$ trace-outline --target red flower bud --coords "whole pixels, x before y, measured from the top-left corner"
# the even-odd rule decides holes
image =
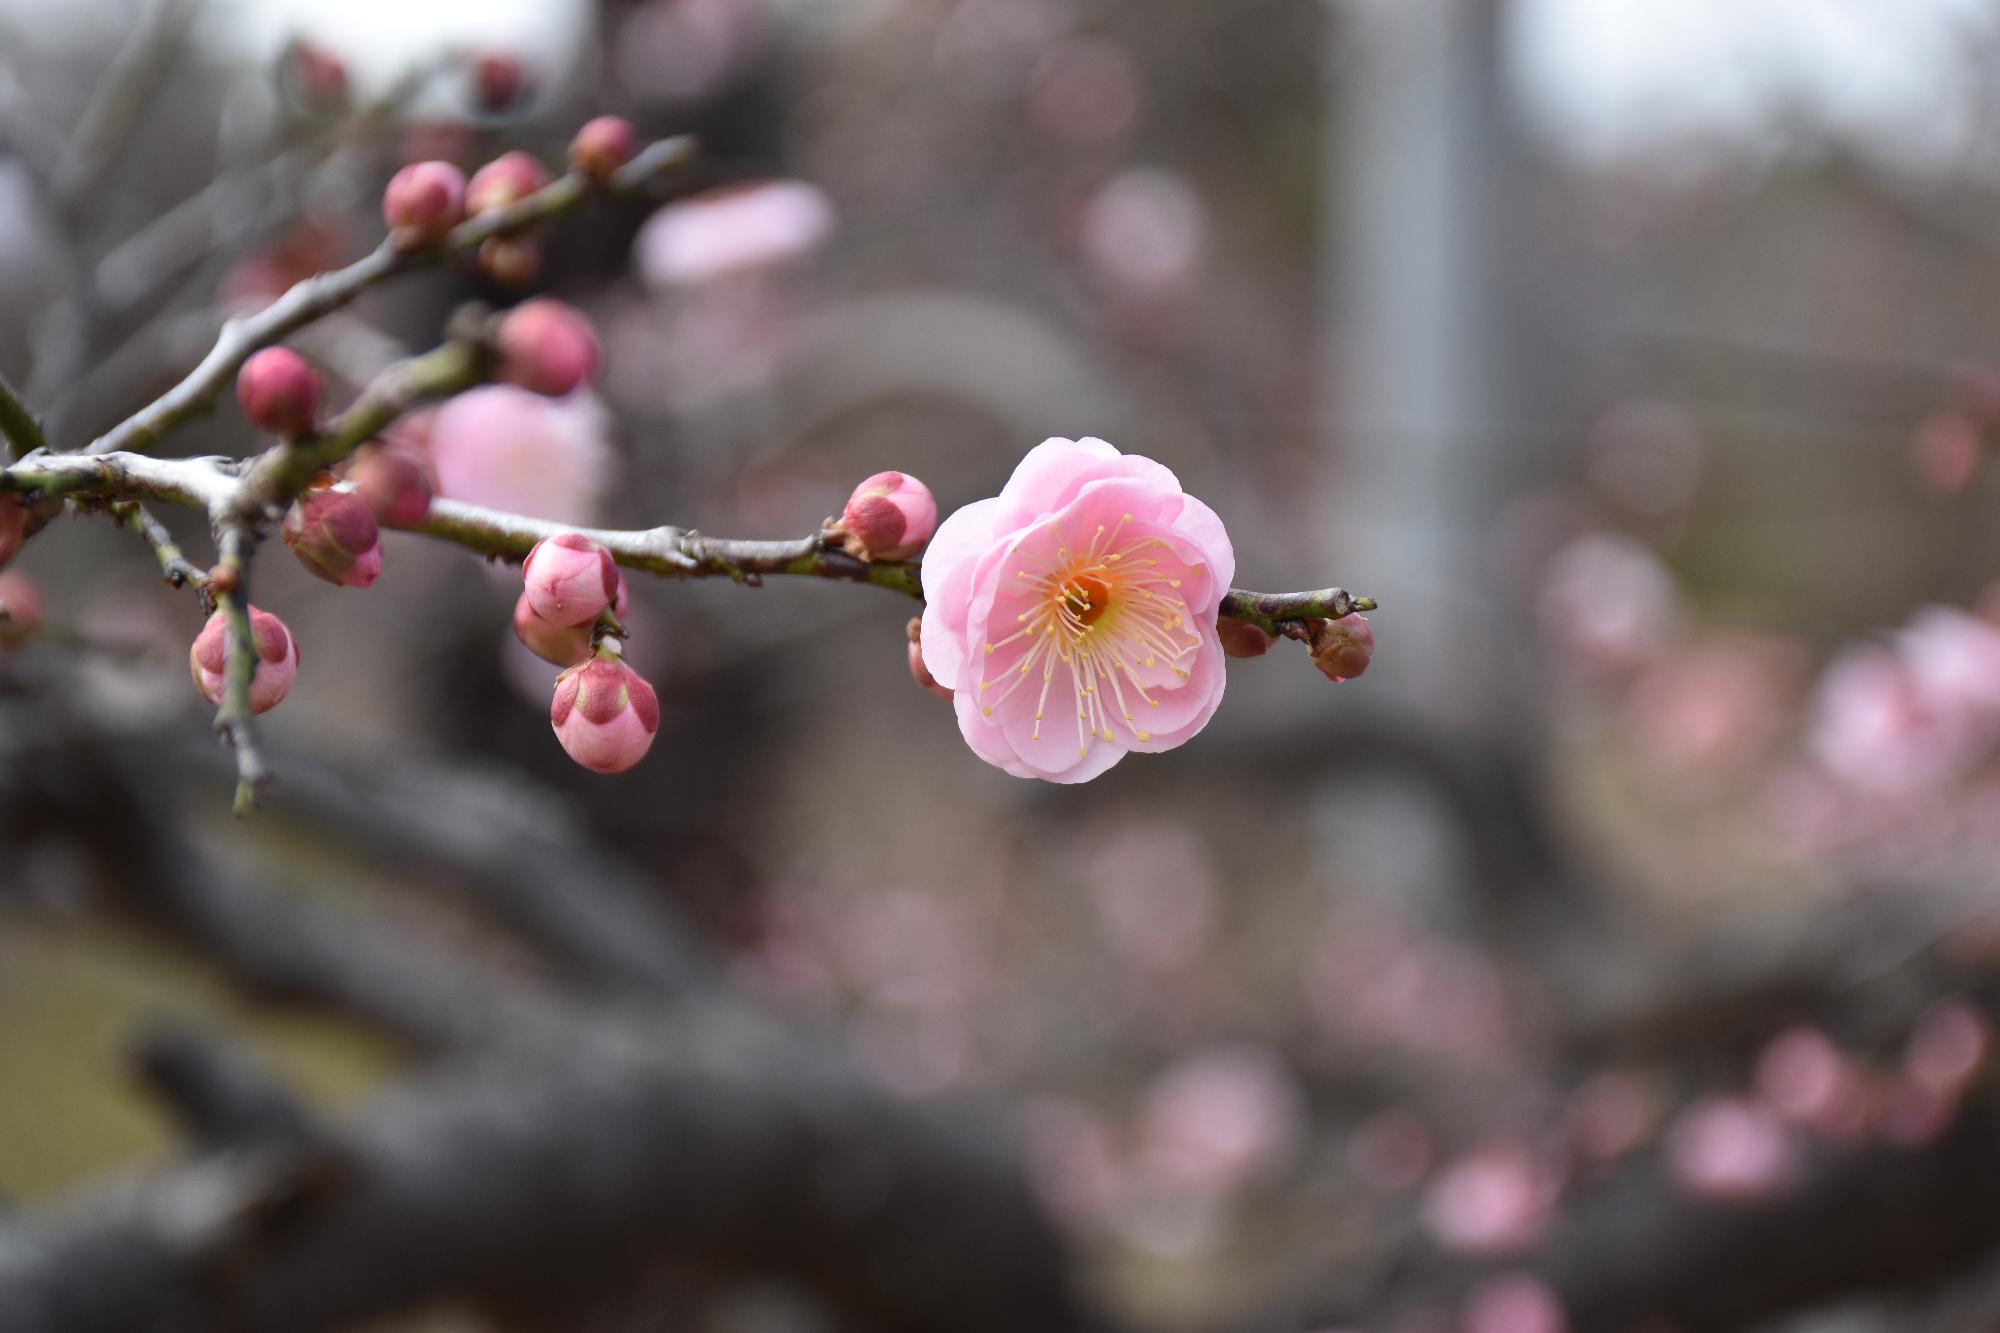
[[[624,772],[641,760],[650,748],[659,726],[659,708],[655,690],[608,646],[589,659],[565,671],[556,682],[551,705],[551,722],[560,744],[575,762],[598,773]]]
[[[1218,621],[1218,635],[1225,654],[1234,658],[1253,658],[1263,656],[1275,640],[1258,625],[1231,618],[1224,618]]]
[[[466,180],[462,171],[450,162],[424,161],[403,166],[389,181],[383,196],[383,213],[386,223],[401,243],[412,247],[433,244],[441,240],[466,217]]]
[[[251,682],[250,702],[253,713],[266,712],[285,698],[296,676],[299,660],[298,646],[281,620],[253,606],[249,613],[258,661]],[[212,615],[194,641],[190,653],[191,672],[199,693],[211,704],[220,704],[225,679],[227,614],[219,610]]]
[[[552,624],[538,615],[524,590],[517,600],[513,622],[516,635],[522,644],[539,657],[558,666],[573,666],[590,655],[593,647],[594,623],[575,626],[560,626]],[[622,620],[627,609],[628,595],[626,582],[620,577],[613,613]]]
[[[536,615],[554,626],[588,626],[612,603],[618,592],[620,577],[609,549],[589,538],[571,531],[539,542],[530,550],[523,567],[526,596]]]
[[[848,499],[841,522],[847,552],[860,560],[899,560],[919,552],[935,531],[937,519],[936,503],[929,489],[920,481],[897,471],[879,473],[863,481]]]
[[[263,348],[245,361],[235,383],[238,401],[248,421],[259,430],[284,437],[298,436],[311,430],[322,390],[319,377],[300,354],[283,346]]]
[[[342,586],[369,587],[377,580],[383,563],[377,520],[368,503],[352,491],[317,488],[299,497],[287,512],[282,527],[284,541],[305,568],[318,577]]]
[[[589,320],[570,305],[552,299],[540,298],[521,303],[501,318],[496,336],[504,379],[551,398],[566,396],[596,377],[602,360],[600,346]]]
[[[1357,677],[1365,672],[1372,657],[1375,637],[1365,618],[1356,612],[1337,620],[1319,620],[1311,622],[1309,628],[1309,646],[1313,662],[1324,675],[1336,682]]]
[[[486,52],[474,58],[471,71],[474,99],[479,109],[488,113],[497,113],[509,110],[524,97],[529,87],[529,80],[523,63],[512,54],[501,52]]]
[[[550,182],[550,174],[540,161],[525,152],[516,150],[508,152],[479,168],[473,175],[467,187],[465,200],[468,213],[475,216],[516,202],[540,190]]]
[[[568,152],[570,162],[579,171],[593,180],[604,181],[631,159],[638,149],[638,136],[632,124],[622,117],[608,115],[594,118],[579,129],[571,141]]]
[[[311,112],[330,114],[344,109],[348,105],[349,82],[345,63],[329,49],[307,41],[297,41],[290,48],[286,63],[289,80],[299,102]]]
[[[417,525],[427,516],[435,490],[425,458],[414,449],[381,442],[372,442],[359,449],[347,473],[355,493],[367,503],[380,524],[405,528]]]

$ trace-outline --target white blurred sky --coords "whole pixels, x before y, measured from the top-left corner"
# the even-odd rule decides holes
[[[1590,157],[1640,152],[1666,141],[1715,138],[1757,141],[1803,114],[1871,154],[1917,168],[1955,164],[1982,129],[1984,102],[1999,91],[1992,41],[2000,0],[1516,0],[1515,71],[1538,125],[1567,148]]]

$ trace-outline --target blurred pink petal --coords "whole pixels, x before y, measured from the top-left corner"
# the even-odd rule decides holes
[[[1547,1228],[1560,1183],[1556,1175],[1519,1143],[1499,1143],[1476,1151],[1453,1162],[1432,1186],[1424,1202],[1424,1219],[1438,1243],[1446,1249],[1473,1255],[1494,1255],[1520,1252],[1536,1244]]]
[[[1785,1190],[1795,1178],[1799,1164],[1793,1143],[1782,1124],[1771,1114],[1751,1102],[1736,1098],[1716,1098],[1698,1103],[1683,1113],[1668,1132],[1667,1163],[1673,1179],[1689,1192],[1712,1199],[1743,1202],[1766,1198]]]
[[[1226,1199],[1290,1158],[1303,1130],[1302,1096],[1290,1074],[1270,1052],[1252,1045],[1222,1046],[1182,1059],[1160,1076],[1145,1094],[1137,1116],[1137,1163],[1160,1183],[1175,1191]]]
[[[438,494],[449,498],[563,523],[588,524],[596,521],[616,463],[608,437],[608,418],[599,404],[586,393],[555,401],[513,386],[489,386],[458,395],[436,410],[430,425],[429,446]]]
[[[783,264],[805,255],[822,243],[833,230],[835,216],[831,202],[819,188],[798,180],[776,180],[711,191],[666,205],[647,220],[635,241],[635,261],[643,281],[656,288],[697,285],[728,276]]]

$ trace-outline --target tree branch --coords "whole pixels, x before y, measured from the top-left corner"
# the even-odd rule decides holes
[[[457,227],[436,247],[404,249],[390,237],[368,255],[345,268],[305,279],[256,315],[229,322],[204,360],[171,390],[93,442],[83,452],[92,455],[148,450],[167,432],[208,409],[252,353],[278,341],[353,301],[368,289],[389,278],[558,215],[575,206],[596,187],[573,172],[506,207],[483,213]],[[606,187],[615,193],[633,193],[647,188],[667,172],[692,160],[696,144],[684,136],[652,143],[616,173]]]

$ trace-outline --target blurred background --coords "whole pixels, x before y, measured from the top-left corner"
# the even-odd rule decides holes
[[[1992,0],[604,0],[297,0],[0,0],[0,365],[63,448],[80,447],[176,381],[235,314],[377,244],[381,185],[406,160],[560,155],[575,125],[606,110],[705,146],[672,200],[620,200],[558,221],[532,281],[507,288],[448,265],[380,290],[296,339],[342,394],[437,338],[455,306],[553,292],[595,318],[610,362],[599,392],[557,403],[479,389],[415,423],[445,493],[568,522],[803,536],[879,469],[922,476],[946,510],[990,494],[1043,437],[1097,435],[1168,464],[1231,525],[1240,585],[1273,592],[1336,583],[1378,598],[1379,660],[1364,678],[1331,686],[1296,649],[1232,664],[1226,706],[1195,742],[1072,788],[1021,783],[981,764],[904,668],[906,603],[846,584],[634,584],[630,660],[659,687],[665,721],[649,761],[614,780],[569,765],[544,721],[553,669],[513,642],[509,572],[399,533],[373,591],[330,588],[269,547],[257,591],[301,641],[299,686],[266,724],[282,796],[248,824],[227,817],[228,765],[181,663],[200,616],[131,534],[101,520],[52,524],[19,558],[49,627],[0,661],[0,1315],[44,1228],[118,1180],[191,1169],[161,1095],[188,1044],[258,1059],[333,1126],[495,1050],[538,1083],[523,1005],[609,1030],[696,984],[793,1033],[877,1104],[987,1134],[1023,1171],[1093,1321],[1140,1328],[1984,1330],[2000,1319],[2000,1102],[1989,1082],[2000,933],[2000,543],[1987,464],[2000,422],[2000,14]],[[530,1307],[455,1269],[284,1327],[796,1330],[968,1326],[861,1306],[774,1242],[727,1279],[571,1283]],[[245,453],[258,443],[230,406],[172,438],[170,452]],[[200,522],[162,513],[198,564],[212,554]]]

